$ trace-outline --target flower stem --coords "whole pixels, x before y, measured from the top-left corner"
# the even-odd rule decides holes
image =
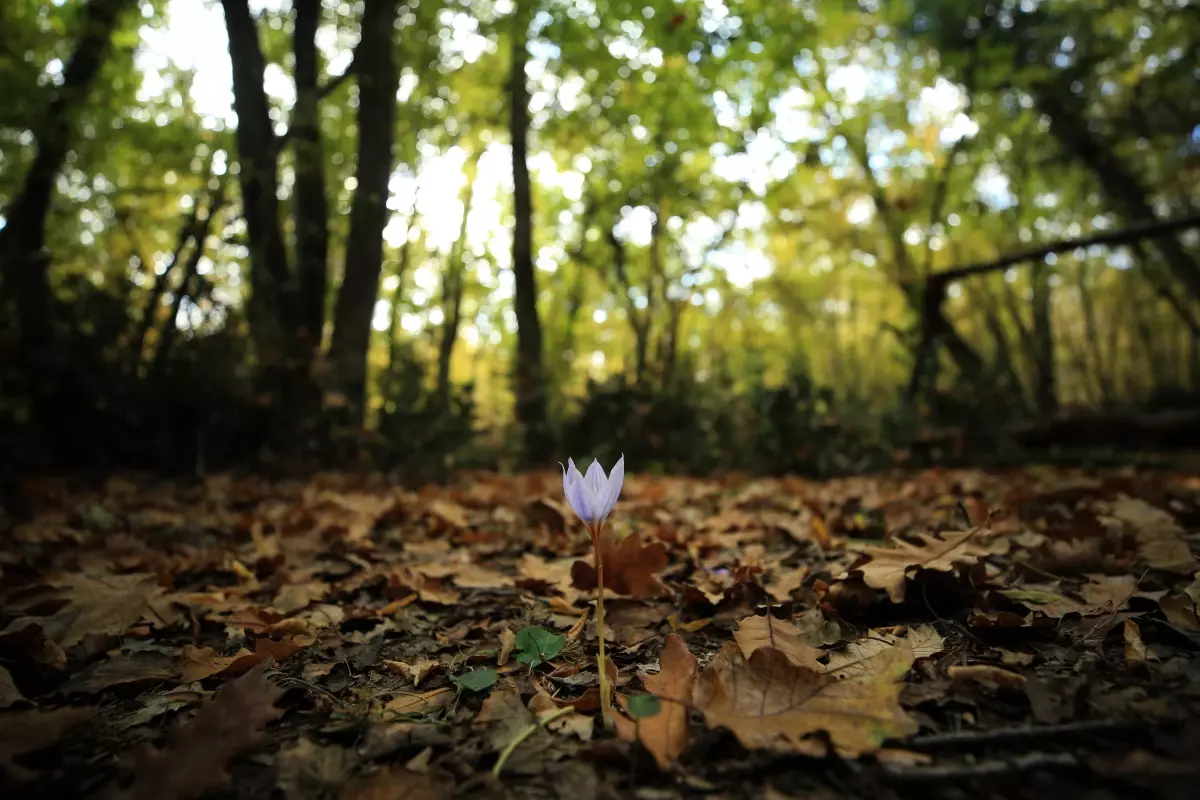
[[[609,685],[606,672],[606,660],[604,626],[604,588],[603,565],[600,540],[600,525],[595,525],[590,531],[593,539],[597,585],[596,594],[597,603],[596,626],[599,652],[598,665],[601,710],[603,724],[606,729],[612,728]]]

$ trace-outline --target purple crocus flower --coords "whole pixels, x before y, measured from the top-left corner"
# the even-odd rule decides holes
[[[574,512],[589,529],[595,528],[602,524],[613,508],[621,492],[624,474],[623,454],[607,476],[598,461],[594,460],[587,471],[586,475],[580,473],[574,464],[572,459],[568,459],[568,467],[563,469],[563,484],[565,497]]]

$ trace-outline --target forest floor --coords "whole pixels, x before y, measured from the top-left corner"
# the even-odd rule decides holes
[[[563,501],[559,474],[462,476],[452,487],[405,490],[377,476],[323,475],[303,483],[221,475],[183,485],[119,477],[88,491],[56,481],[28,481],[23,490],[35,513],[0,538],[0,797],[232,798],[671,798],[1146,797],[1191,797],[1200,769],[1200,581],[1200,474],[1031,467],[1001,472],[935,471],[827,481],[630,477],[606,531],[606,626],[618,708],[609,729],[600,722],[590,539]]]

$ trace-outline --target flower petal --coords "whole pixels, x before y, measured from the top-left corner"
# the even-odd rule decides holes
[[[594,459],[585,476],[585,481],[588,487],[598,499],[602,497],[607,483],[607,478],[604,470],[597,460]]]
[[[564,481],[564,493],[568,503],[576,515],[585,522],[592,522],[595,504],[590,499],[590,493],[587,489],[584,477],[573,463],[573,459],[568,459],[569,467],[565,474]]]
[[[602,517],[607,517],[611,511],[620,495],[623,486],[624,470],[623,454],[610,471],[604,491],[600,498],[599,511]]]

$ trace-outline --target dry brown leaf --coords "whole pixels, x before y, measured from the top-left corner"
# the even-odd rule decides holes
[[[497,662],[498,666],[503,666],[507,664],[512,651],[515,647],[516,635],[511,629],[506,627],[500,632],[500,640],[501,646],[498,655]]]
[[[273,608],[284,614],[292,614],[306,608],[313,602],[324,599],[329,593],[329,586],[319,581],[311,581],[305,583],[284,585],[279,591],[272,604]]]
[[[850,758],[878,750],[885,740],[915,734],[919,725],[898,705],[902,679],[913,663],[901,647],[888,648],[871,661],[873,672],[843,680],[793,665],[782,651],[771,648],[757,649],[747,661],[735,643],[727,643],[697,679],[693,700],[710,727],[724,727],[732,731],[744,747],[820,756],[826,752],[823,744],[809,734],[826,731],[836,751]]]
[[[431,774],[415,772],[404,767],[390,766],[382,769],[368,777],[356,779],[350,782],[338,796],[339,800],[448,800],[454,796],[453,789],[448,783]]]
[[[95,714],[97,709],[66,707],[49,711],[31,710],[10,712],[0,715],[0,768],[7,772],[15,781],[28,781],[38,774],[13,762],[14,757],[39,750],[56,744],[67,731]]]
[[[944,638],[930,625],[921,625],[909,630],[904,638],[882,631],[874,631],[839,650],[830,651],[828,663],[817,667],[818,671],[826,672],[840,679],[871,674],[879,668],[873,663],[876,658],[893,658],[887,651],[899,649],[899,658],[910,660],[932,656],[944,651]]]
[[[659,597],[666,591],[655,575],[666,567],[669,561],[666,544],[658,540],[645,545],[638,534],[631,534],[616,542],[613,535],[602,536],[601,547],[605,588],[620,594],[643,599]],[[584,591],[593,591],[596,587],[596,573],[593,565],[583,561],[575,561],[571,570],[574,588]]]
[[[173,681],[180,675],[176,665],[168,656],[151,653],[116,657],[98,663],[75,675],[62,687],[62,691],[68,693],[76,692],[96,693],[112,686],[149,681]]]
[[[88,634],[119,635],[146,616],[155,619],[150,601],[162,593],[155,574],[136,573],[121,575],[96,575],[76,574],[55,582],[51,594],[37,597],[41,603],[51,599],[67,603],[51,616],[19,618],[9,625],[5,633],[19,630],[32,623],[39,625],[43,631],[46,639],[65,649],[77,644]]]
[[[402,693],[386,704],[385,709],[398,714],[424,714],[434,709],[447,706],[453,701],[455,694],[453,688],[448,686],[421,693]]]
[[[135,780],[127,790],[113,792],[111,796],[123,800],[191,800],[227,783],[226,764],[235,757],[254,748],[260,741],[262,728],[283,713],[273,705],[284,692],[267,679],[261,667],[228,683],[191,719],[176,727],[169,735],[164,748],[143,747],[130,766]]]
[[[384,659],[381,663],[393,673],[408,677],[413,683],[414,687],[418,686],[433,670],[441,666],[440,662],[432,659],[419,659],[413,663],[389,660]]]
[[[1120,536],[1129,536],[1136,542],[1139,557],[1149,567],[1182,574],[1191,574],[1196,571],[1197,564],[1188,547],[1184,530],[1170,513],[1139,499],[1121,495],[1117,500],[1101,504],[1101,521],[1109,526],[1110,531]]]
[[[928,534],[917,534],[923,544],[916,545],[897,539],[892,547],[864,547],[861,552],[870,557],[870,561],[857,567],[862,573],[864,582],[872,588],[886,590],[892,601],[898,603],[903,601],[907,576],[915,569],[950,571],[957,566],[974,564],[991,552],[978,541],[986,532],[986,528],[978,527],[967,531],[952,531],[943,533],[941,539]]]
[[[947,667],[947,675],[954,681],[970,681],[993,687],[1005,686],[1010,687],[1020,686],[1026,682],[1026,678],[1019,674],[991,665],[964,665]]]
[[[486,727],[486,738],[489,748],[494,751],[501,751],[536,722],[534,715],[521,701],[520,692],[511,680],[506,679],[499,682],[484,701],[473,723]],[[551,738],[544,728],[538,728],[535,732],[519,744],[505,763],[505,772],[519,774],[535,774],[541,771],[543,752]]]
[[[302,737],[280,751],[276,759],[277,769],[276,785],[288,800],[307,800],[334,796],[343,786],[352,773],[356,759],[353,751],[334,746],[320,746],[308,739]]]
[[[810,645],[796,626],[789,621],[779,620],[769,615],[763,616],[749,616],[738,621],[738,630],[734,633],[734,637],[743,655],[748,659],[755,650],[765,647],[772,647],[781,651],[794,665],[818,671],[823,669],[818,660],[824,656],[824,651]]]
[[[698,661],[687,648],[682,638],[674,634],[667,634],[660,660],[661,670],[655,675],[640,674],[641,681],[648,692],[662,699],[660,711],[657,715],[635,721],[620,714],[612,716],[619,737],[625,741],[639,740],[653,756],[661,769],[666,770],[690,742],[689,717],[689,703],[699,671]]]
[[[583,741],[590,741],[594,732],[594,718],[575,712],[571,712],[545,724],[548,730],[566,735],[572,735]],[[528,708],[539,720],[544,720],[549,716],[559,711],[561,707],[554,700],[551,696],[544,691],[540,691],[529,701]]]
[[[308,639],[297,637],[280,641],[263,638],[256,640],[254,652],[241,648],[233,656],[216,656],[214,650],[208,647],[199,648],[191,645],[184,645],[181,651],[180,674],[183,681],[190,682],[221,674],[233,676],[239,675],[268,660],[272,660],[277,663],[282,662],[312,642]]]
[[[1125,619],[1123,625],[1124,654],[1127,664],[1141,664],[1151,658],[1146,646],[1142,638],[1140,630],[1136,623],[1131,619]]]

